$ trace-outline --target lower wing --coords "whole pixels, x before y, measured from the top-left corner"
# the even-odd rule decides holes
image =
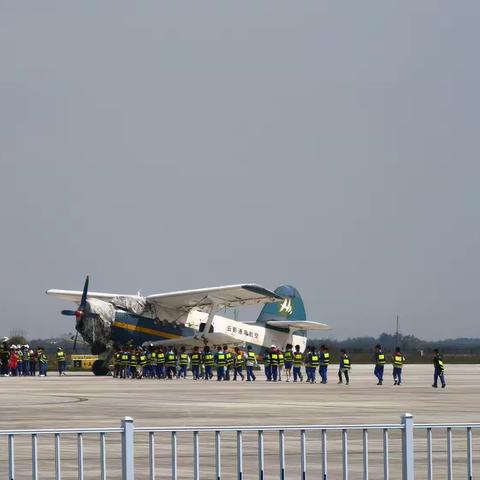
[[[292,321],[284,320],[279,321],[271,320],[267,321],[267,325],[275,327],[287,329],[288,328],[291,332],[303,330],[313,330],[320,331],[331,330],[331,327],[329,325],[318,322],[312,321]]]

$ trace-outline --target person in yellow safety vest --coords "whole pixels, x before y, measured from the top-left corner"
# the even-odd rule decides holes
[[[213,377],[213,371],[212,371],[215,363],[215,359],[214,355],[211,351],[209,346],[205,346],[203,350],[203,359],[205,370],[205,374],[204,379],[207,380],[211,380]]]
[[[116,348],[113,355],[113,364],[114,368],[113,373],[113,378],[120,378],[121,368],[121,357],[122,353],[120,348]]]
[[[60,347],[58,347],[57,350],[56,356],[58,371],[59,376],[64,375],[66,375],[66,356],[64,350]]]
[[[28,344],[22,346],[23,358],[22,370],[21,375],[25,376],[29,376],[30,363],[30,359],[29,346]]]
[[[405,360],[405,358],[401,352],[400,348],[397,347],[393,356],[392,357],[393,369],[393,373],[394,385],[398,385],[398,386],[402,384],[402,370]]]
[[[243,380],[241,381],[245,380],[245,378],[242,370],[245,362],[245,353],[241,351],[237,346],[234,350],[235,352],[233,356],[234,358],[234,376],[233,380],[236,381],[238,375]]]
[[[130,347],[129,358],[129,378],[133,379],[136,378],[137,366],[137,358],[135,349],[132,347],[131,349]]]
[[[320,362],[320,356],[318,352],[316,351],[314,346],[313,346],[311,347],[310,348],[310,352],[308,356],[307,354],[307,364],[309,365],[310,379],[306,382],[310,381],[311,385],[312,384],[316,383],[316,370],[318,366],[319,368]]]
[[[16,376],[21,376],[23,372],[23,352],[20,345],[17,345],[15,351],[16,349],[17,361]]]
[[[279,357],[277,347],[274,345],[272,345],[270,353],[270,359],[271,377],[272,381],[277,382],[278,378]]]
[[[166,377],[170,380],[177,376],[176,375],[177,356],[173,348],[174,347],[168,347],[168,350],[165,358],[166,372]]]
[[[43,347],[39,347],[37,351],[38,351],[37,356],[39,364],[39,376],[41,377],[45,377],[47,376],[48,364],[48,360]]]
[[[200,380],[201,376],[202,355],[201,354],[198,346],[195,346],[190,356],[190,361],[193,379],[194,380]]]
[[[180,350],[180,352],[178,356],[178,363],[179,367],[178,372],[178,378],[181,378],[186,379],[187,375],[187,371],[189,363],[189,357],[184,346],[182,346]]]
[[[215,359],[217,374],[217,381],[221,381],[225,379],[225,372],[226,358],[225,353],[219,345],[217,348],[217,352],[215,355]]]
[[[160,379],[164,379],[165,377],[165,364],[166,358],[165,353],[163,349],[163,347],[158,347],[156,351],[157,364],[156,371],[156,377]]]
[[[295,351],[293,354],[293,381],[297,383],[298,379],[302,382],[303,382],[303,376],[301,370],[301,368],[303,364],[303,359],[304,355],[303,354],[300,350],[300,345],[296,345],[295,347]]]
[[[444,373],[445,367],[443,359],[440,354],[438,349],[434,349],[434,355],[432,359],[434,367],[434,382],[431,387],[438,388],[438,378],[441,382],[442,388],[446,388],[446,383]]]
[[[377,378],[378,382],[377,385],[383,385],[384,368],[386,361],[386,357],[380,344],[375,345],[375,352],[374,359],[375,365],[374,374]]]
[[[285,362],[284,358],[284,354],[282,350],[278,348],[277,350],[278,356],[278,381],[282,381],[282,375],[284,368]]]
[[[129,358],[129,354],[127,349],[122,347],[121,352],[121,361],[120,378],[124,378],[123,379],[127,378],[128,374]]]
[[[255,381],[256,377],[254,373],[254,367],[256,366],[257,362],[256,355],[254,351],[252,350],[252,346],[248,344],[247,348],[246,363],[247,377],[247,381]]]
[[[151,379],[155,377],[156,363],[157,363],[156,352],[154,347],[153,344],[150,344],[146,353],[147,357],[147,366],[144,373],[146,377]]]
[[[328,347],[324,345],[322,345],[320,349],[320,367],[319,371],[321,378],[321,382],[322,384],[326,384],[328,379],[327,380],[328,372],[328,366],[330,362],[330,355]]]
[[[148,358],[147,357],[147,352],[144,350],[139,348],[137,351],[137,378],[139,379],[143,378],[147,369]]]
[[[349,371],[351,367],[351,362],[349,357],[346,352],[347,351],[343,349],[341,350],[340,351],[340,358],[338,375],[339,379],[338,384],[343,384],[342,373],[345,378],[345,384],[349,386]]]
[[[285,348],[284,358],[285,364],[286,381],[289,382],[291,378],[292,374],[293,360],[293,350],[292,352],[293,347],[291,344],[287,344]]]
[[[234,357],[232,353],[228,350],[228,346],[224,344],[223,349],[225,356],[225,371],[224,378],[225,382],[230,380],[230,376],[231,370],[234,365]]]

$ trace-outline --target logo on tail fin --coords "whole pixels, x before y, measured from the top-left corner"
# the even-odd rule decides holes
[[[287,316],[292,315],[293,311],[292,299],[288,297],[287,298],[286,297],[281,305],[280,303],[279,313],[284,315]]]
[[[306,313],[302,299],[297,289],[289,285],[283,285],[275,289],[276,294],[282,297],[282,301],[266,304],[263,308],[257,320],[257,324],[264,325],[270,321],[283,321],[287,320],[293,322],[300,322],[306,320]]]

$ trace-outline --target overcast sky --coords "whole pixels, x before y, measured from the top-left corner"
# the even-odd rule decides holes
[[[72,319],[59,314],[69,304],[44,295],[46,288],[80,289],[88,272],[94,290],[144,294],[253,281],[273,289],[284,282],[297,286],[304,299],[309,319],[331,324],[336,338],[393,331],[395,315],[400,314],[402,332],[429,338],[480,336],[479,111],[479,1],[417,1],[305,2],[301,1],[185,2],[15,2],[0,0],[0,185],[1,255],[0,296],[2,336],[19,327],[34,337],[74,331]],[[256,311],[239,317],[254,320]]]

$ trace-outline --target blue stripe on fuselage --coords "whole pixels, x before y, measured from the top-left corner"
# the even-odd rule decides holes
[[[175,326],[170,324],[164,325],[156,324],[154,319],[135,315],[122,311],[116,310],[115,321],[121,324],[127,324],[128,328],[123,327],[113,324],[112,329],[112,341],[116,344],[125,344],[129,342],[136,345],[140,345],[148,341],[168,340],[173,336],[177,338],[194,335],[195,330],[184,326]],[[143,331],[145,329],[150,330],[154,330],[156,334]]]

